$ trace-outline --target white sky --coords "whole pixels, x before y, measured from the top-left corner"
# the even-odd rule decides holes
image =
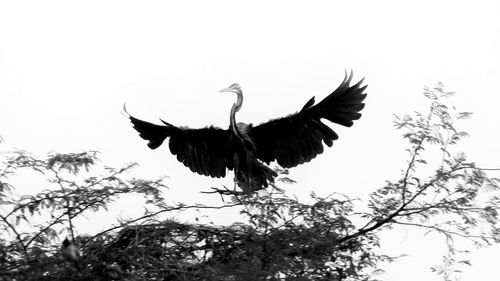
[[[459,94],[454,100],[458,108],[476,113],[472,120],[463,123],[472,136],[462,146],[471,158],[484,167],[500,167],[500,134],[498,130],[500,91],[500,1],[421,1],[415,2],[389,1],[276,1],[179,1],[175,4],[165,1],[1,1],[0,9],[0,134],[5,140],[0,150],[23,149],[43,155],[50,151],[67,152],[99,150],[104,163],[115,166],[132,161],[141,163],[136,172],[148,178],[166,174],[172,201],[215,203],[217,198],[198,194],[210,186],[232,185],[232,177],[214,179],[194,175],[173,157],[166,147],[151,152],[120,112],[125,101],[130,113],[141,119],[155,121],[159,117],[176,125],[200,127],[212,124],[227,128],[233,96],[216,91],[236,82],[242,86],[245,96],[243,108],[236,119],[248,123],[259,123],[297,111],[313,94],[319,100],[336,88],[343,78],[344,69],[353,69],[356,80],[365,76],[369,94],[362,118],[350,129],[334,127],[341,137],[334,146],[312,162],[293,169],[291,176],[300,183],[290,187],[290,192],[303,196],[313,191],[322,195],[337,191],[361,198],[383,184],[384,180],[396,178],[405,160],[404,143],[392,127],[392,113],[408,113],[423,106],[422,87],[443,81],[447,89]],[[405,233],[387,240],[386,249],[415,254],[389,268],[383,280],[438,280],[427,268],[439,261],[442,253],[430,253],[422,242],[421,235],[408,228]],[[475,265],[464,274],[463,280],[493,280],[494,266],[488,266],[489,256],[499,251],[495,248],[473,254]],[[417,248],[411,241],[419,241]]]

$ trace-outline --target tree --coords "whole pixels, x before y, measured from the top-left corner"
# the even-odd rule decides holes
[[[338,193],[323,197],[311,194],[311,203],[304,203],[286,193],[284,185],[294,183],[288,176],[288,170],[275,170],[280,175],[277,182],[267,190],[252,194],[241,194],[222,189],[215,190],[224,200],[217,206],[176,204],[167,206],[162,197],[162,190],[166,189],[161,180],[126,179],[125,174],[137,164],[130,164],[120,169],[104,168],[104,176],[85,176],[100,171],[95,152],[50,155],[45,159],[39,159],[23,152],[17,152],[7,157],[1,173],[0,214],[2,232],[6,233],[0,242],[0,275],[6,280],[374,280],[381,271],[378,267],[379,261],[391,261],[396,258],[376,253],[380,234],[400,225],[415,227],[442,234],[450,250],[445,256],[443,265],[432,268],[446,280],[452,280],[457,265],[470,263],[457,257],[461,253],[454,243],[455,239],[467,239],[479,247],[499,242],[498,211],[500,198],[495,194],[500,189],[499,180],[488,175],[488,171],[467,160],[464,153],[455,152],[457,143],[468,134],[456,128],[456,122],[469,117],[471,113],[459,112],[445,103],[453,93],[445,91],[441,83],[434,88],[425,88],[424,95],[430,102],[429,111],[395,118],[395,125],[408,142],[408,161],[397,180],[387,181],[385,185],[372,192],[366,204]],[[137,192],[145,197],[146,213],[134,219],[125,220],[99,233],[74,237],[82,253],[82,271],[63,261],[58,253],[61,231],[75,229],[74,221],[76,217],[105,208],[122,195]],[[162,219],[162,214],[193,209],[222,209],[237,208],[244,223],[219,226]],[[46,177],[52,188],[33,195],[27,195],[16,198],[10,181],[18,170],[27,169]],[[51,218],[41,225],[29,225],[37,218]]]

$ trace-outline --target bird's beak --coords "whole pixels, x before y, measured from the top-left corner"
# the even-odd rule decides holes
[[[228,87],[228,88],[221,89],[219,92],[234,92],[234,89]]]

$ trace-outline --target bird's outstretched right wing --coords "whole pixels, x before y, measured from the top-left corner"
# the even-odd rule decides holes
[[[363,101],[367,95],[364,92],[366,86],[362,86],[363,79],[351,87],[352,73],[348,76],[345,76],[344,80],[338,88],[320,102],[315,105],[314,97],[309,100],[299,112],[290,115],[286,117],[275,119],[251,128],[249,134],[253,141],[257,149],[257,154],[258,158],[267,163],[276,160],[279,165],[285,168],[290,168],[309,161],[323,152],[323,141],[329,148],[338,137],[337,133],[328,126],[323,123],[321,119],[326,119],[332,122],[348,127],[352,126],[353,122],[361,117],[360,111],[365,107]]]
[[[231,137],[229,131],[218,128],[212,127],[197,129],[193,129],[177,127],[162,120],[163,125],[158,125],[138,119],[128,114],[125,110],[133,126],[139,133],[140,137],[148,141],[148,147],[152,149],[156,149],[164,142],[166,138],[169,138],[169,147],[172,154],[176,155],[177,160],[181,162],[192,171],[202,175],[214,177],[224,177],[226,174],[226,169],[233,169],[231,149]]]

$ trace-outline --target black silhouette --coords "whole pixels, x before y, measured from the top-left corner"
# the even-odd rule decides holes
[[[81,267],[79,262],[80,258],[80,253],[78,249],[74,243],[68,240],[68,238],[65,238],[62,244],[61,248],[61,252],[64,258],[68,261],[73,263],[77,270],[81,270]]]
[[[161,145],[167,137],[170,137],[169,144],[171,153],[177,156],[178,160],[198,174],[214,177],[224,177],[227,169],[235,171],[235,182],[245,192],[250,192],[267,187],[269,182],[273,182],[277,174],[266,165],[275,160],[284,168],[290,168],[309,161],[323,152],[323,141],[329,148],[338,136],[333,130],[322,122],[323,118],[335,123],[348,127],[352,126],[353,122],[361,117],[360,111],[364,108],[365,90],[367,86],[361,86],[363,79],[351,87],[352,70],[338,88],[316,105],[314,97],[309,100],[300,111],[285,117],[272,120],[254,127],[252,124],[236,123],[235,114],[241,108],[243,97],[240,86],[236,83],[220,91],[237,93],[237,102],[231,107],[229,129],[222,129],[211,126],[199,129],[193,129],[182,127],[177,127],[160,119],[163,125],[158,125],[143,121],[128,115],[134,127],[139,133],[142,138],[149,141],[148,145],[150,149],[155,149]]]

